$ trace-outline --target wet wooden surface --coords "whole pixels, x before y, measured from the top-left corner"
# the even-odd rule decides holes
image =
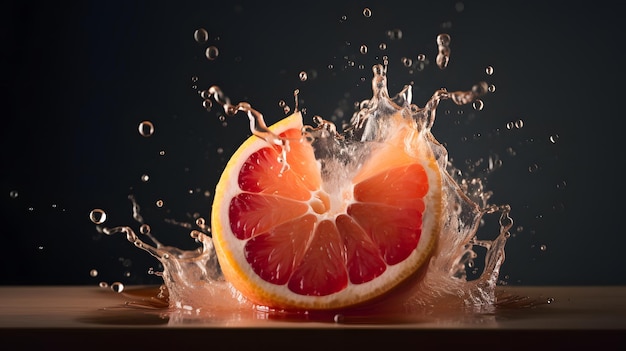
[[[18,342],[22,345],[43,346],[52,341],[79,346],[86,342],[109,342],[112,349],[125,346],[146,347],[153,345],[179,347],[201,342],[210,349],[212,343],[228,342],[232,345],[261,345],[283,340],[294,339],[298,346],[292,349],[309,349],[332,336],[352,345],[374,346],[397,342],[444,345],[449,344],[469,345],[480,344],[520,346],[536,344],[545,346],[553,344],[579,346],[587,343],[612,348],[626,346],[626,287],[508,287],[499,289],[511,295],[524,297],[540,303],[532,307],[510,308],[470,318],[453,315],[437,319],[426,319],[400,323],[374,322],[363,323],[301,322],[244,318],[190,320],[169,317],[162,309],[127,309],[128,296],[98,287],[0,286],[0,336],[4,341]],[[134,288],[126,288],[127,293]]]

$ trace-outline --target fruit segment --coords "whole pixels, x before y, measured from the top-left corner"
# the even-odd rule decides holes
[[[300,262],[289,282],[288,287],[291,291],[302,295],[325,296],[343,290],[348,284],[348,274],[345,267],[345,261],[344,250],[341,237],[334,223],[328,220],[324,220],[318,223],[311,243],[307,250],[305,255]]]
[[[305,203],[281,197],[263,194],[245,193],[240,193],[231,200],[229,207],[229,216],[231,229],[236,238],[240,240],[245,240],[257,235],[268,231],[273,228],[286,222],[291,221],[302,216],[308,211],[308,207]]]
[[[292,276],[295,266],[301,261],[305,254],[309,243],[311,240],[316,221],[315,215],[307,215],[276,226],[267,231],[255,236],[246,242],[244,252],[247,261],[255,272],[263,279],[268,282],[279,285],[283,285],[287,283]]]
[[[361,227],[355,222],[353,218],[347,215],[339,215],[336,220],[337,227],[342,236],[346,255],[346,267],[348,271],[350,282],[354,284],[361,284],[372,280],[380,275],[386,270],[387,266],[381,257],[378,247]]]
[[[296,200],[305,201],[310,198],[310,190],[306,188],[306,184],[301,179],[291,168],[281,173],[282,165],[278,160],[280,154],[270,147],[266,147],[259,150],[250,155],[243,165],[240,171],[238,181],[240,188],[244,191],[275,195],[285,197]]]

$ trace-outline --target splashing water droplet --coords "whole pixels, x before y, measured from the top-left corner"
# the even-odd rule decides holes
[[[90,269],[89,275],[92,277],[97,277],[99,273],[96,269],[92,269],[91,271]]]
[[[202,105],[203,103],[203,107],[208,111],[211,111],[211,109],[213,105],[212,101],[209,99],[204,99]]]
[[[494,72],[494,68],[491,66],[487,66],[485,69],[486,74],[488,75],[492,75]]]
[[[547,245],[543,244],[545,245],[541,245],[540,248],[541,251],[546,251],[547,249]]]
[[[138,127],[139,134],[145,137],[149,137],[153,134],[155,129],[153,123],[149,121],[141,121]]]
[[[363,16],[367,18],[371,17],[372,16],[372,12],[371,9],[367,8],[364,8],[363,12]]]
[[[450,36],[444,33],[437,36],[438,54],[436,60],[437,64],[440,69],[444,69],[448,66],[450,58],[450,49],[449,45],[451,40]]]
[[[488,90],[491,94],[492,93],[496,91],[496,86],[494,84],[490,84],[488,88]]]
[[[141,177],[141,181],[144,182],[148,182],[150,178],[149,175],[145,174],[144,173]]]
[[[111,284],[111,290],[112,290],[117,293],[119,293],[123,292],[125,287],[124,287],[123,283],[119,282],[115,282]]]
[[[450,34],[442,33],[437,36],[437,44],[440,46],[449,46],[451,39],[452,38],[448,35]]]
[[[91,221],[95,224],[101,224],[105,222],[107,217],[105,212],[101,209],[95,209],[90,212],[89,217]]]
[[[146,235],[150,234],[151,230],[150,226],[147,224],[142,224],[140,227],[140,233]]]
[[[426,55],[424,54],[418,54],[417,56],[417,60],[421,62],[424,62],[426,59]]]
[[[308,76],[306,72],[305,71],[301,71],[299,74],[299,79],[304,82],[305,81],[308,79]]]
[[[554,144],[556,144],[559,138],[559,135],[558,134],[554,134],[549,137],[550,142]]]
[[[100,282],[99,283],[99,287],[102,288],[108,288],[109,285],[107,285],[109,284],[103,281],[102,281]]]
[[[194,38],[196,42],[201,43],[205,43],[208,39],[208,32],[203,28],[198,28],[194,33]]]
[[[13,190],[9,192],[9,196],[14,199],[18,197],[19,195],[18,191],[14,190]]]
[[[401,30],[396,28],[395,29],[389,30],[386,33],[388,38],[392,40],[398,40],[402,38],[403,34]]]
[[[387,49],[387,47],[386,43],[380,43],[379,46],[379,50],[383,51]]]
[[[515,128],[519,129],[523,128],[524,124],[523,120],[520,119],[514,122],[514,124]]]
[[[215,60],[219,55],[219,50],[217,47],[213,46],[209,46],[206,50],[205,52],[205,56],[210,60]]]
[[[478,99],[474,101],[472,105],[475,110],[480,111],[484,108],[484,104],[482,100]]]
[[[155,204],[156,204],[156,206],[160,208],[163,207],[164,203],[164,201],[162,200],[157,200]]]
[[[365,45],[361,45],[360,48],[360,53],[365,55],[365,53],[366,55],[368,51],[368,47]]]

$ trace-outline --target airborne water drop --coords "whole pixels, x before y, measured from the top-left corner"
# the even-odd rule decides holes
[[[155,129],[153,123],[149,121],[146,120],[141,122],[138,127],[139,134],[145,137],[149,137],[153,134]]]
[[[217,47],[213,46],[210,46],[206,49],[205,54],[208,60],[215,60],[219,55],[219,50]]]
[[[105,222],[107,217],[105,212],[101,209],[95,209],[90,212],[89,216],[91,221],[95,224],[101,224]]]
[[[203,43],[207,41],[208,39],[208,32],[203,28],[198,28],[194,33],[194,37],[195,41],[199,43]]]

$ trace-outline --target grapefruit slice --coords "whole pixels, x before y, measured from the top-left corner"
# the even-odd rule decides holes
[[[270,127],[272,132],[291,140],[287,154],[288,169],[284,170],[279,160],[281,149],[254,135],[245,141],[229,160],[216,187],[211,219],[214,246],[224,276],[241,294],[256,304],[278,309],[330,310],[363,304],[386,294],[420,270],[432,253],[440,226],[442,206],[440,169],[425,139],[406,123],[397,123],[394,140],[376,144],[360,167],[329,189],[322,177],[320,162],[315,158],[313,146],[305,141],[298,142],[303,124],[301,113],[297,112]]]

